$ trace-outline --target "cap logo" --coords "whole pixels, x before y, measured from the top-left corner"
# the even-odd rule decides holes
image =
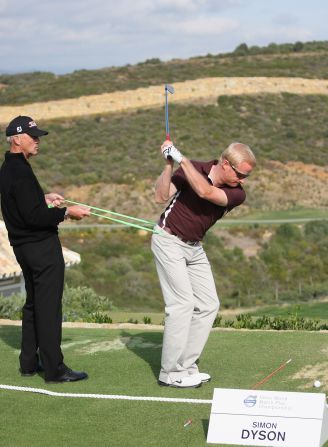
[[[37,123],[36,125],[35,121],[30,121],[29,123],[29,127],[32,128],[33,127],[37,127]]]
[[[22,127],[20,126],[17,127],[17,131],[18,133],[22,132]]]

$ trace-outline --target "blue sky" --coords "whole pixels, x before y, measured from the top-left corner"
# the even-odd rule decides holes
[[[318,40],[327,40],[328,0],[276,0],[272,1],[258,0],[0,0],[0,72],[50,71],[59,74],[65,73],[80,69],[89,69],[138,63],[151,58],[159,58],[164,61],[174,58],[186,58],[210,53],[215,54],[231,51],[241,43],[263,46],[273,42],[277,43]]]

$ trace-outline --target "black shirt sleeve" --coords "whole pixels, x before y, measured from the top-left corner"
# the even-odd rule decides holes
[[[20,180],[14,184],[14,195],[17,205],[17,209],[21,217],[28,227],[36,228],[40,229],[58,225],[64,218],[66,208],[48,208],[44,196],[43,192],[35,178],[31,176],[20,178]]]

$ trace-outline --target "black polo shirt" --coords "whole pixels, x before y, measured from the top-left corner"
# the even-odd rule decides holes
[[[48,208],[45,200],[44,193],[29,163],[25,158],[23,153],[12,153],[8,151],[5,155],[5,159],[0,170],[0,182],[1,208],[4,221],[8,232],[9,240],[12,246],[17,246],[26,243],[40,241],[58,233],[58,225],[64,218],[66,208]]]
[[[160,217],[159,225],[169,227],[172,233],[185,240],[198,241],[202,240],[208,229],[218,220],[235,207],[243,203],[246,197],[245,192],[241,186],[231,187],[227,185],[217,187],[225,192],[228,200],[227,206],[220,206],[199,197],[189,184],[183,170],[180,166],[173,175],[171,180],[177,189],[177,192],[171,200],[170,203]],[[208,162],[192,161],[193,166],[199,172],[210,182],[208,176],[213,165],[218,163],[218,160],[213,160]]]

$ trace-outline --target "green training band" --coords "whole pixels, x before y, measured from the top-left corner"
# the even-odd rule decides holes
[[[128,222],[118,219],[117,219],[107,216],[98,213],[92,212],[90,214],[103,218],[107,219],[129,226],[147,231],[152,232],[157,234],[158,233],[156,230],[139,225]]]
[[[78,202],[66,199],[65,198],[65,202],[83,206],[93,209],[97,211],[101,211],[101,212],[115,215],[120,217],[124,217],[128,219],[134,220],[140,222],[151,225],[155,225],[157,223],[155,222],[146,220],[138,218],[123,214],[111,211],[88,205]],[[100,216],[103,217],[105,216]]]

